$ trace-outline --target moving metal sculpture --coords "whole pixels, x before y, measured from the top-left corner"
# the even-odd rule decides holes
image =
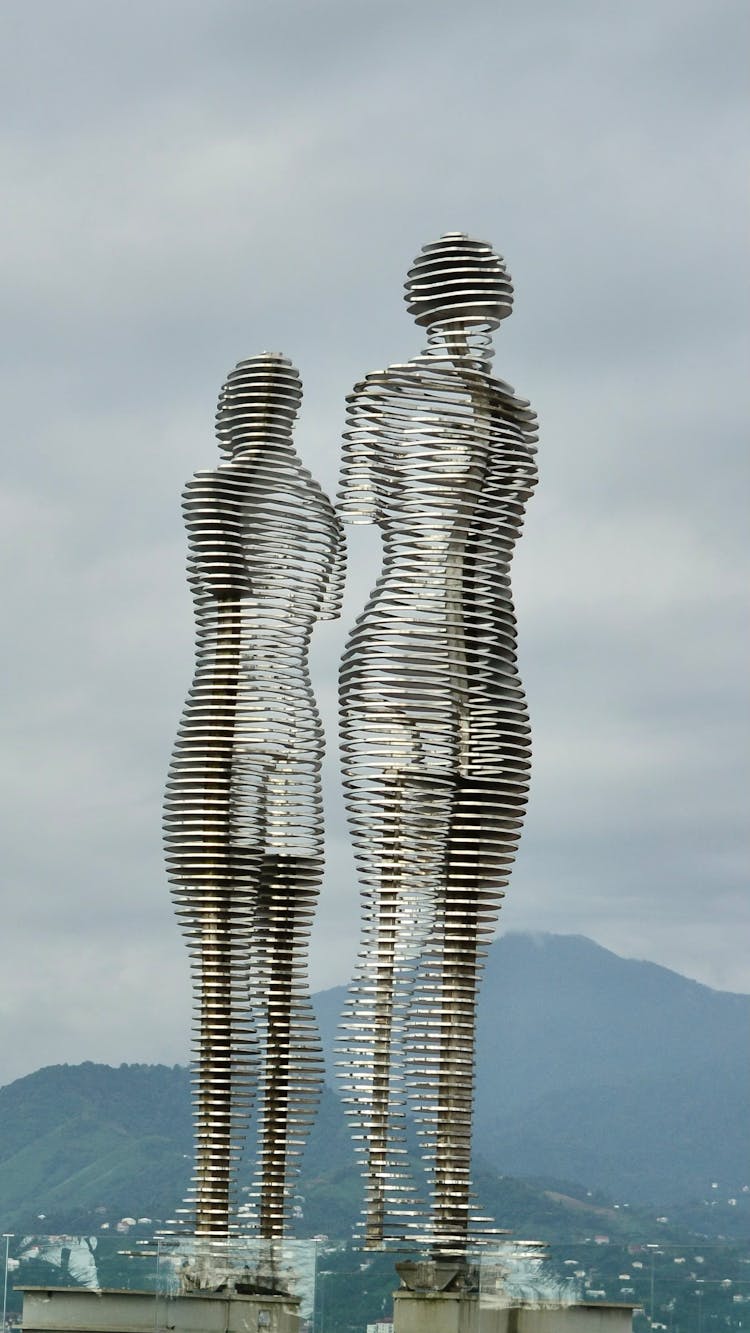
[[[307,651],[314,620],[339,615],[344,571],[343,532],[331,504],[295,453],[291,431],[301,397],[299,374],[284,356],[266,354],[239,363],[222,388],[217,413],[217,436],[225,457],[216,470],[197,473],[184,488],[183,507],[189,542],[188,572],[197,622],[196,670],[173,754],[165,802],[166,859],[174,900],[191,951],[194,992],[194,1116],[196,1155],[186,1226],[197,1235],[227,1237],[243,1227],[236,1214],[236,1170],[256,1090],[258,1132],[254,1232],[264,1239],[283,1235],[294,1168],[317,1102],[321,1080],[320,1046],[306,987],[306,945],[324,861],[320,777],[323,736],[308,672]]]
[[[340,500],[341,517],[353,523],[376,522],[382,530],[384,561],[381,576],[347,643],[340,674],[344,787],[364,898],[363,942],[340,1041],[346,1098],[360,1145],[366,1182],[365,1245],[413,1237],[439,1255],[461,1254],[487,1221],[471,1215],[470,1172],[476,1001],[484,948],[492,932],[521,831],[529,784],[531,730],[516,661],[516,630],[508,569],[535,481],[535,415],[511,387],[490,374],[492,332],[512,309],[512,286],[502,260],[488,245],[455,233],[423,248],[408,276],[405,299],[418,324],[428,329],[428,347],[412,360],[366,376],[349,397]],[[406,1139],[407,1110],[416,1124],[426,1171],[427,1204],[409,1174]]]

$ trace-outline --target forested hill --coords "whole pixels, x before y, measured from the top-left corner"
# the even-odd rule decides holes
[[[118,1068],[86,1062],[80,1065],[50,1066],[0,1089],[0,1218],[5,1228],[47,1230],[46,1222],[86,1216],[98,1207],[106,1208],[107,1215],[150,1214],[176,1204],[188,1181],[191,1147],[189,1072],[181,1067],[122,1065]]]
[[[479,1029],[476,1146],[479,1169],[493,1175],[575,1181],[625,1202],[652,1201],[663,1205],[706,1197],[712,1182],[720,1182],[720,1198],[741,1194],[750,1162],[750,1080],[747,1057],[750,997],[716,992],[652,964],[625,960],[580,937],[508,935],[492,945],[482,992]],[[100,1208],[109,1216],[168,1216],[183,1195],[189,1175],[191,1149],[189,1078],[184,1068],[85,1065],[45,1068],[0,1090],[0,1222],[2,1229],[63,1224]],[[308,1154],[304,1182],[310,1227],[346,1235],[360,1190],[339,1103],[328,1091]],[[316,996],[326,1046],[330,1054],[343,989]]]

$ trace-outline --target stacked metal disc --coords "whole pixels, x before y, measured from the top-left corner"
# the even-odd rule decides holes
[[[453,233],[424,248],[409,274],[405,293],[409,309],[429,331],[428,348],[410,361],[367,376],[350,395],[339,506],[345,520],[380,524],[384,547],[383,570],[343,654],[340,681],[344,786],[364,898],[364,929],[357,973],[349,996],[340,1045],[345,1091],[366,1179],[365,1244],[412,1237],[439,1254],[463,1253],[471,1240],[493,1234],[492,1225],[472,1213],[470,1174],[476,1008],[482,956],[492,932],[519,839],[529,786],[531,729],[516,663],[516,628],[510,583],[510,562],[535,479],[535,417],[527,402],[490,373],[490,333],[512,309],[512,286],[502,260],[487,244]],[[408,1124],[415,1123],[425,1171],[421,1181],[409,1167]]]
[[[175,904],[191,952],[194,993],[194,1077],[195,1167],[183,1225],[198,1235],[224,1237],[244,1228],[267,1238],[283,1234],[296,1162],[318,1098],[321,1079],[320,1049],[306,985],[306,947],[323,865],[320,767],[324,740],[308,672],[308,645],[314,620],[339,615],[344,570],[342,529],[330,503],[293,450],[292,428],[302,393],[298,373],[285,357],[268,354],[240,362],[222,387],[216,429],[225,458],[216,470],[197,473],[184,488],[183,507],[189,542],[188,576],[196,614],[196,668],[171,762],[164,812],[166,858]],[[249,1220],[247,1204],[238,1218],[237,1171],[253,1099],[257,1129],[256,1174]]]

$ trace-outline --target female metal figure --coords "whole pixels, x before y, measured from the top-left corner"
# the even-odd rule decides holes
[[[365,1244],[413,1235],[438,1253],[463,1253],[471,1230],[469,1174],[474,1073],[475,1013],[483,950],[494,926],[522,827],[530,772],[530,723],[516,663],[516,636],[509,570],[527,499],[536,483],[534,414],[510,386],[491,375],[491,333],[512,310],[512,285],[501,258],[485,244],[454,232],[423,248],[405,283],[408,309],[428,332],[428,347],[411,361],[368,375],[349,396],[339,511],[350,523],[375,522],[382,528],[383,571],[345,647],[340,676],[344,786],[365,901],[363,943],[341,1041],[347,1099],[360,1144],[367,1187]],[[405,1124],[410,1106],[422,1144],[430,1197],[427,1209],[418,1201],[406,1165]]]
[[[220,391],[216,433],[225,458],[215,470],[197,473],[185,486],[183,508],[189,543],[188,576],[193,594],[197,627],[196,668],[170,767],[164,815],[167,866],[175,904],[191,953],[194,994],[194,1113],[196,1156],[188,1212],[197,1235],[224,1237],[236,1232],[236,1172],[253,1094],[258,1089],[257,1234],[264,1239],[284,1234],[291,1174],[318,1098],[321,1079],[320,1047],[306,988],[306,946],[324,862],[320,777],[323,737],[308,670],[308,647],[314,622],[339,615],[344,565],[343,532],[331,504],[296,454],[291,433],[301,397],[299,374],[283,355],[266,354],[238,363]]]

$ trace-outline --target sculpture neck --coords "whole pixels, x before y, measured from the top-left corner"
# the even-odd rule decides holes
[[[295,453],[291,434],[279,437],[268,433],[260,435],[256,438],[252,437],[235,442],[229,447],[221,449],[226,462],[247,463],[262,458],[269,461],[273,459],[290,459]]]
[[[492,329],[486,325],[461,324],[457,320],[454,324],[438,325],[431,327],[428,331],[428,343],[425,351],[426,355],[464,365],[469,364],[488,370],[495,352],[491,342]]]

